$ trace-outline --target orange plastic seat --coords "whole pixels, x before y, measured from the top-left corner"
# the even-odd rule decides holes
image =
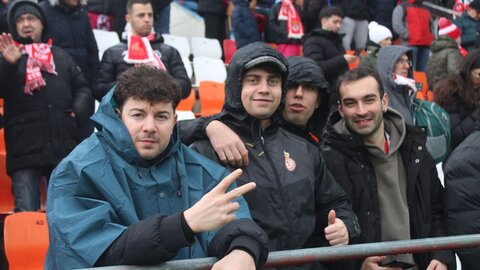
[[[20,212],[9,215],[5,218],[4,229],[4,244],[5,252],[9,265],[9,269],[11,270],[30,269],[28,270],[44,269],[45,258],[49,244],[48,227],[45,213],[41,212]]]
[[[14,199],[11,190],[11,180],[6,171],[6,153],[4,139],[4,129],[0,129],[0,216],[2,219],[5,215],[13,213],[14,203]]]
[[[209,81],[201,81],[198,88],[199,92],[200,101],[201,109],[200,113],[202,116],[206,116],[220,112],[223,106],[225,95],[225,84],[217,82]]]
[[[225,61],[224,59],[225,64],[229,64],[231,59],[236,51],[237,49],[235,40],[230,39],[226,39],[224,40],[223,41],[223,45],[224,55]]]
[[[190,94],[186,99],[182,99],[178,105],[177,108],[177,110],[186,111],[192,111],[195,101],[195,93],[194,89],[192,89]]]

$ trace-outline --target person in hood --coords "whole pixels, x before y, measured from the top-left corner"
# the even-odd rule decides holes
[[[380,49],[377,55],[377,67],[378,73],[381,79],[382,85],[389,98],[389,106],[399,112],[403,117],[406,123],[413,126],[413,117],[411,113],[411,108],[412,100],[415,96],[416,86],[413,76],[412,65],[411,59],[412,59],[411,49],[404,46],[392,45]]]
[[[406,124],[402,115],[389,106],[390,97],[383,89],[379,76],[369,69],[359,68],[348,72],[339,78],[339,99],[338,112],[332,113],[326,126],[326,133],[322,146],[328,168],[337,181],[344,189],[352,201],[354,209],[358,216],[362,231],[358,243],[380,242],[446,236],[446,217],[443,210],[443,188],[438,177],[435,163],[426,148],[426,132],[424,127],[414,127]],[[455,269],[455,258],[452,250],[388,256],[375,256],[360,260],[340,262],[346,264],[337,269],[378,269],[379,265],[384,265],[395,259],[409,264],[416,265],[417,269],[433,269],[442,270]]]
[[[236,133],[247,147],[249,164],[243,167],[244,174],[236,181],[241,184],[254,180],[257,185],[257,189],[245,195],[253,220],[268,234],[270,251],[294,249],[323,245],[346,245],[359,234],[359,229],[356,217],[344,192],[337,184],[326,168],[318,148],[313,146],[302,138],[283,129],[279,124],[279,116],[287,89],[288,64],[285,58],[276,50],[262,43],[252,43],[237,50],[230,63],[226,84],[226,92],[224,105],[218,119]],[[208,140],[194,142],[191,147],[212,160],[219,162],[219,158]],[[302,269],[308,266],[300,266],[294,269]]]
[[[128,70],[119,77],[117,86],[104,97],[97,112],[92,118],[98,131],[85,140],[60,163],[52,174],[47,197],[47,218],[49,226],[50,244],[46,259],[45,269],[72,269],[111,265],[154,265],[165,261],[216,256],[221,259],[214,265],[220,269],[255,269],[265,263],[268,253],[266,234],[251,220],[247,204],[241,195],[255,188],[255,183],[249,183],[237,188],[234,182],[241,173],[241,169],[231,173],[180,143],[175,126],[176,118],[175,109],[180,100],[181,89],[173,78],[161,70],[143,65]]]
[[[480,214],[478,210],[480,206],[480,187],[477,180],[480,179],[480,157],[478,154],[480,150],[480,121],[476,121],[475,129],[450,155],[445,164],[444,170],[445,180],[445,209],[448,215],[447,224],[447,228],[450,235],[457,235],[474,234],[478,232],[480,228]],[[473,270],[478,268],[478,259],[480,255],[480,248],[455,250],[460,260],[462,269],[467,270]]]
[[[306,36],[303,46],[303,54],[304,56],[313,60],[321,67],[330,86],[330,105],[332,111],[336,109],[337,95],[335,92],[335,87],[338,77],[347,71],[349,67],[348,64],[357,61],[357,56],[346,54],[342,42],[343,34],[338,33],[342,23],[344,15],[340,8],[333,6],[329,6],[322,9],[319,15],[321,25],[322,26],[313,30],[307,38]]]
[[[285,97],[284,106],[281,114],[279,114],[279,122],[282,128],[303,138],[315,145],[319,143],[321,137],[321,133],[329,114],[328,84],[324,77],[321,69],[312,59],[296,56],[288,57],[289,71],[287,82],[287,91]],[[182,140],[189,142],[189,137],[195,136],[196,140],[208,138],[211,142],[222,163],[240,167],[248,164],[248,152],[240,137],[226,125],[212,117],[212,121],[202,122],[202,119],[190,121],[197,123],[181,124],[182,135]],[[199,125],[204,124],[204,128],[191,131],[193,125]],[[192,132],[198,133],[193,136]]]
[[[131,32],[127,36],[127,40],[122,40],[122,42],[106,50],[103,55],[100,65],[99,73],[95,89],[95,98],[99,100],[113,87],[119,75],[136,64],[147,64],[166,71],[177,80],[181,87],[182,91],[181,97],[185,98],[189,96],[191,91],[191,82],[188,76],[179,53],[175,48],[163,43],[163,38],[160,34],[152,32],[153,24],[153,8],[150,0],[129,0],[126,7],[127,9],[126,21],[131,24]]]
[[[380,49],[384,47],[392,45],[392,34],[390,30],[385,26],[381,25],[374,21],[371,21],[368,26],[369,32],[368,34],[369,38],[367,43],[366,54],[365,56],[361,58],[360,62],[358,67],[368,68],[374,71],[377,71],[377,54]]]
[[[59,48],[51,45],[46,36],[46,20],[41,9],[36,3],[26,0],[20,0],[13,3],[9,10],[8,19],[11,34],[1,34],[0,39],[0,85],[0,97],[4,99],[4,119],[5,139],[7,155],[7,174],[12,178],[12,188],[15,204],[14,212],[40,210],[40,182],[42,175],[48,179],[52,170],[80,141],[81,135],[77,124],[87,120],[89,116],[88,105],[93,100],[90,88],[82,73],[69,54]]]
[[[99,64],[98,49],[96,41],[86,11],[82,5],[86,4],[86,0],[51,0],[47,1],[42,1],[39,5],[42,9],[45,15],[48,32],[45,34],[53,40],[53,44],[63,49],[72,56],[76,63],[82,71],[90,86],[93,87],[98,73]],[[92,121],[88,117],[85,122],[81,122],[79,127],[82,133],[82,138],[87,138],[94,130]],[[95,107],[94,100],[89,104],[90,116],[94,113]]]

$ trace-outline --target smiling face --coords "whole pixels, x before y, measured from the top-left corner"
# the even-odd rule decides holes
[[[35,42],[40,42],[43,29],[43,25],[40,19],[36,16],[30,13],[26,13],[22,15],[21,15],[17,18],[15,22],[16,24],[16,29],[19,36],[23,38],[30,38]]]
[[[169,143],[177,118],[171,102],[161,102],[151,103],[147,101],[130,98],[128,98],[124,104],[121,110],[117,110],[117,113],[126,127],[131,137],[136,149],[141,157],[146,160],[151,160],[156,158],[165,150]]]
[[[345,120],[347,127],[352,131],[362,136],[365,141],[369,141],[370,138],[377,138],[380,132],[383,135],[384,130],[383,125],[383,113],[387,110],[388,102],[387,94],[380,97],[379,85],[373,77],[369,76],[364,78],[341,85],[339,90],[340,92],[340,101],[338,107],[339,113]]]
[[[131,29],[132,33],[139,36],[144,37],[148,36],[151,32],[153,27],[153,11],[151,3],[146,4],[136,3],[132,5],[130,12],[126,16],[126,21],[131,23]]]
[[[242,81],[242,88],[241,97],[242,103],[247,113],[255,118],[263,120],[271,117],[280,104],[282,91],[281,87],[282,83],[282,79],[280,75],[275,75],[270,73],[263,69],[254,67],[248,70],[245,74]]]
[[[319,96],[318,90],[313,86],[304,84],[300,84],[289,88],[286,94],[285,101],[285,107],[283,111],[283,115],[286,120],[291,123],[297,125],[302,126],[306,126],[309,120],[313,114],[315,110],[319,105],[321,100]]]

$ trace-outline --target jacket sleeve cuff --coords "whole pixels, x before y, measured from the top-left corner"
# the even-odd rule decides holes
[[[236,249],[242,250],[250,254],[254,260],[256,265],[258,266],[258,258],[260,257],[261,247],[259,242],[255,240],[248,236],[239,236],[232,240],[232,241],[229,248],[228,253]]]
[[[180,212],[167,217],[163,218],[161,223],[160,223],[158,228],[160,236],[162,234],[162,239],[166,246],[171,250],[176,250],[182,248],[182,247],[191,245],[194,241],[190,242],[187,236],[186,236],[183,228],[181,219],[182,219],[183,212]]]

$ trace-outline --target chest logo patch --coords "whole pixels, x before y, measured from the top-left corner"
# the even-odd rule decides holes
[[[288,152],[284,151],[285,165],[287,170],[290,171],[294,171],[296,167],[296,163],[294,159],[290,157],[290,154]]]

